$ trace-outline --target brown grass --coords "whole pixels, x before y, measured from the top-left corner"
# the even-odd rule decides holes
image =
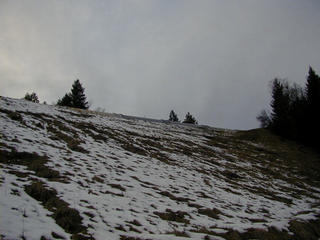
[[[119,184],[107,184],[113,188],[118,189],[123,192],[127,190]]]
[[[45,165],[48,161],[48,157],[46,156],[41,156],[36,153],[21,152],[17,152],[13,147],[10,151],[4,150],[0,150],[0,163],[19,165],[27,166],[27,169],[35,172],[35,175],[39,177],[46,178],[49,180],[54,181],[65,181],[66,179],[61,177],[60,173],[57,171],[52,169]],[[24,173],[21,174],[17,174],[21,177],[25,177],[28,175]]]
[[[179,211],[175,212],[170,209],[166,209],[166,212],[152,212],[156,215],[159,216],[162,220],[169,221],[179,222],[182,223],[188,224],[191,222],[187,219],[185,219],[185,216],[191,216],[187,213],[182,211]]]
[[[215,208],[211,209],[207,208],[200,208],[199,210],[198,208],[198,213],[202,215],[205,215],[209,217],[214,219],[218,219],[220,218],[219,215],[220,213],[221,215],[221,211]]]
[[[171,192],[166,191],[162,191],[158,193],[161,194],[159,195],[165,196],[171,199],[172,200],[179,202],[187,202],[191,200],[192,199],[181,197],[177,197],[170,193]]]
[[[53,213],[52,217],[55,219],[56,223],[60,226],[67,232],[73,234],[79,233],[84,231],[86,229],[82,225],[82,218],[79,214],[77,210],[70,208],[66,202],[58,198],[56,190],[48,188],[42,182],[38,181],[36,182],[32,182],[32,184],[25,186],[25,192],[35,199],[41,202],[43,206]]]
[[[167,234],[171,234],[174,235],[178,237],[190,238],[189,234],[188,234],[184,231],[179,231],[175,229],[173,231],[169,231],[165,233]]]

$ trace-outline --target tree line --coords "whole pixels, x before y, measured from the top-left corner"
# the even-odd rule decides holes
[[[75,80],[72,86],[71,91],[67,93],[60,99],[58,99],[57,104],[59,106],[63,106],[76,108],[83,109],[88,109],[89,107],[84,91],[85,89],[80,82],[78,78],[77,80]],[[184,121],[182,123],[194,124],[198,124],[197,120],[188,112],[185,117]],[[37,103],[39,103],[38,97],[36,93],[30,93],[32,94],[26,93],[24,99]],[[172,110],[169,115],[169,121],[174,122],[180,122],[180,121],[176,113]]]
[[[303,88],[297,84],[291,84],[286,80],[277,78],[272,81],[271,88],[271,104],[270,102],[271,111],[269,114],[265,109],[257,116],[258,121],[260,121],[261,127],[266,128],[279,135],[288,139],[294,140],[315,148],[320,150],[320,143],[319,139],[320,133],[320,116],[319,112],[320,108],[320,78],[313,69],[310,67],[307,75],[305,88]]]
[[[185,118],[182,122],[182,123],[195,124],[195,125],[198,124],[197,120],[188,112],[185,117]],[[180,121],[177,115],[174,111],[175,110],[171,110],[170,114],[169,115],[169,121],[174,122],[180,122]]]
[[[88,109],[89,105],[87,101],[86,102],[86,97],[84,91],[85,90],[79,80],[78,78],[77,80],[75,80],[72,86],[71,91],[67,93],[60,99],[58,99],[57,104],[59,106],[64,106],[82,109]],[[24,99],[30,101],[37,103],[39,103],[39,100],[37,95],[34,91],[30,94],[27,92],[25,95]]]
[[[313,69],[309,67],[306,84],[304,88],[303,88],[297,84],[290,84],[287,80],[276,78],[271,82],[271,97],[272,99],[270,104],[271,110],[270,114],[264,109],[257,117],[257,119],[260,123],[262,128],[266,128],[279,135],[286,138],[301,142],[306,145],[320,149],[320,142],[318,139],[320,135],[320,116],[319,112],[320,108],[320,78]],[[57,105],[83,109],[87,109],[90,108],[83,90],[85,90],[79,80],[77,79],[73,84],[70,92],[66,93],[62,98],[58,100]],[[197,120],[188,112],[181,123],[198,124]],[[168,120],[172,122],[181,122],[174,110],[171,110]],[[39,102],[37,94],[33,92],[33,93],[25,95],[25,99],[34,102]]]

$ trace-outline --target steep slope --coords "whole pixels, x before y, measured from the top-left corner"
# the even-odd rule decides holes
[[[0,119],[1,129],[0,152],[1,175],[0,182],[0,232],[2,239],[148,239],[246,239],[250,238],[267,239],[317,239],[320,235],[319,216],[320,212],[319,155],[293,143],[284,141],[263,130],[243,131],[233,131],[200,126],[193,126],[108,114],[37,104],[27,101],[0,97]]]

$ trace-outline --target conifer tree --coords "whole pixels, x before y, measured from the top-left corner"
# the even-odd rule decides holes
[[[71,91],[71,95],[72,103],[73,107],[83,109],[87,109],[89,108],[88,103],[86,100],[86,97],[84,93],[84,89],[81,84],[79,80],[78,79],[73,83]]]
[[[309,67],[309,71],[307,79],[306,90],[307,103],[309,107],[313,110],[320,110],[316,108],[318,107],[319,109],[320,103],[320,78],[311,67]]]
[[[73,106],[72,104],[72,100],[71,95],[70,93],[66,93],[64,97],[63,98],[58,100],[57,105],[62,106],[72,107]]]
[[[306,125],[306,130],[308,134],[305,135],[307,141],[309,145],[311,145],[315,147],[319,147],[319,140],[318,140],[320,133],[320,113],[319,115],[320,107],[320,78],[311,67],[309,67],[308,78],[307,76],[306,93],[306,116],[307,120]]]
[[[188,112],[186,115],[184,120],[183,123],[195,124],[199,124],[198,123],[194,117]]]
[[[179,122],[179,120],[177,115],[172,109],[169,115],[169,121],[174,122]]]
[[[87,109],[89,108],[88,102],[86,101],[86,97],[84,93],[84,89],[81,84],[79,80],[78,79],[73,83],[72,88],[70,93],[66,93],[64,97],[63,98],[58,100],[57,105],[63,106],[74,107],[74,108]]]
[[[287,82],[276,78],[273,82],[272,89],[272,99],[271,106],[272,110],[271,117],[271,128],[277,133],[283,133],[284,136],[288,133],[288,125],[289,119],[288,121],[289,101],[289,87]]]

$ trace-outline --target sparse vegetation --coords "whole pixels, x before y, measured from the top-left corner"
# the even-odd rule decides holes
[[[57,197],[57,193],[56,190],[47,188],[42,182],[41,181],[32,182],[32,184],[25,187],[25,191],[32,197],[41,202],[42,202],[43,206],[47,208],[49,211],[53,212],[53,217],[56,221],[58,225],[59,225],[69,233],[76,234],[84,231],[86,229],[82,225],[82,218],[79,214],[77,210],[70,208],[66,202]]]
[[[211,209],[207,208],[200,208],[199,210],[198,208],[198,213],[202,215],[205,215],[211,218],[217,219],[221,218],[219,216],[220,213],[221,215],[221,211],[215,208]]]
[[[32,94],[26,93],[26,94],[24,98],[24,99],[35,103],[39,103],[39,100],[37,94],[34,92],[30,93]]]
[[[36,175],[40,177],[46,178],[49,180],[57,181],[61,181],[63,180],[58,171],[54,170],[50,168],[45,165],[48,161],[48,157],[46,156],[41,156],[36,153],[22,152],[18,152],[13,148],[12,147],[11,151],[0,150],[0,163],[13,164],[27,166],[28,169],[35,172]]]
[[[184,231],[179,231],[175,229],[174,231],[169,231],[165,234],[170,234],[174,235],[178,237],[190,238],[189,234],[188,234]]]
[[[186,115],[184,120],[183,123],[194,124],[198,124],[197,120],[188,112]]]
[[[171,221],[183,223],[187,224],[191,222],[187,219],[185,219],[185,216],[191,216],[187,213],[182,211],[175,211],[177,212],[170,210],[172,209],[166,209],[166,212],[153,212],[154,214],[158,216],[163,220],[167,221]]]

